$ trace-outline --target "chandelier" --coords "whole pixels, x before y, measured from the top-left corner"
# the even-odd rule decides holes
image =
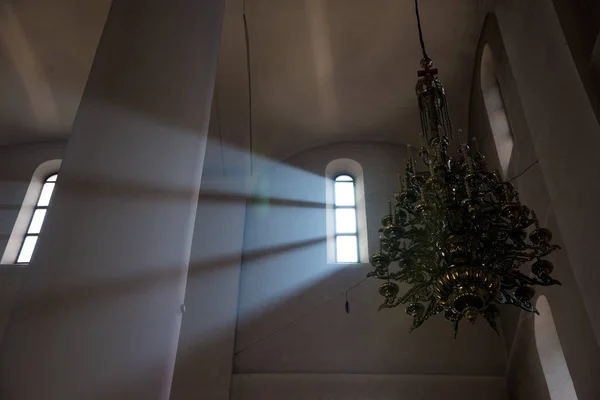
[[[534,285],[548,286],[561,283],[550,276],[554,264],[542,258],[560,247],[551,243],[552,235],[549,230],[541,227],[534,211],[521,203],[517,192],[511,183],[502,179],[499,171],[488,172],[483,154],[466,144],[460,131],[454,132],[451,123],[444,89],[431,60],[427,55],[423,41],[418,10],[418,0],[414,0],[423,57],[416,87],[422,129],[420,150],[414,158],[409,147],[404,174],[399,174],[399,185],[394,204],[389,203],[389,212],[382,219],[379,251],[371,256],[371,263],[374,268],[368,275],[385,281],[378,290],[385,299],[378,310],[404,305],[406,313],[413,318],[411,331],[435,314],[442,314],[453,326],[455,338],[460,320],[465,319],[473,323],[482,315],[497,332],[496,322],[500,312],[498,305],[504,304],[516,306],[529,312],[537,312],[531,301],[535,293]],[[523,273],[523,267],[532,260],[531,277]],[[401,295],[399,283],[408,289]],[[420,171],[418,165],[422,162],[424,171]]]

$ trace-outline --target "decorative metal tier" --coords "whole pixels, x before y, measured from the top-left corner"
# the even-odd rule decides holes
[[[530,312],[537,312],[531,301],[535,293],[532,285],[546,286],[561,284],[550,276],[554,264],[542,258],[560,247],[551,243],[552,235],[549,230],[541,228],[534,212],[520,203],[518,194],[512,184],[502,179],[500,173],[487,171],[484,157],[478,150],[472,151],[462,139],[460,131],[455,135],[451,123],[444,88],[425,52],[416,88],[422,127],[420,157],[427,170],[417,171],[417,161],[409,151],[404,175],[399,176],[399,189],[395,196],[395,206],[390,202],[389,213],[383,217],[379,251],[370,258],[374,270],[367,276],[385,280],[378,291],[385,299],[379,310],[406,304],[406,313],[413,318],[412,331],[433,315],[440,313],[453,324],[455,337],[462,318],[475,322],[479,315],[484,317],[495,330],[499,311],[498,304],[512,304]],[[449,148],[456,135],[460,141],[456,156],[451,156]],[[531,269],[533,276],[527,276],[522,271],[525,264],[534,260]],[[409,284],[408,290],[401,296],[399,283]]]

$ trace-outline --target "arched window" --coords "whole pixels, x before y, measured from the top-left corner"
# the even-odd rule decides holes
[[[358,238],[357,221],[355,183],[354,178],[349,175],[338,175],[334,180],[334,202],[333,207],[334,211],[336,262],[341,263],[351,263],[359,261],[358,252]]]
[[[29,263],[31,259],[36,246],[37,242],[47,211],[53,193],[57,178],[57,174],[53,174],[47,177],[43,185],[31,219],[22,243],[16,262],[19,264],[25,264]]]
[[[349,263],[368,262],[368,255],[366,225],[366,214],[364,200],[364,186],[362,169],[357,162],[349,159],[339,159],[331,162],[326,168],[327,220],[328,254],[328,263]]]
[[[551,400],[577,400],[577,396],[575,390],[562,349],[549,304],[545,296],[540,296],[535,304],[540,314],[535,316],[534,325],[536,346],[549,391]]]
[[[57,178],[57,172],[61,164],[61,160],[50,160],[41,164],[34,172],[25,195],[21,208],[16,218],[13,229],[0,262],[2,264],[19,264],[26,265],[31,261],[52,196]]]
[[[485,105],[497,152],[503,176],[506,177],[512,153],[514,142],[512,133],[499,83],[494,66],[493,54],[488,44],[486,44],[482,53],[480,73],[481,80],[480,84]]]

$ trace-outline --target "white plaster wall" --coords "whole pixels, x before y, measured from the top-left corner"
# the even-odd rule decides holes
[[[585,90],[598,120],[600,120],[600,76],[597,64],[594,59],[594,49],[600,29],[600,3],[596,0],[551,0],[559,20],[570,52]]]
[[[331,374],[326,375],[314,374],[241,374],[233,376],[232,389],[232,400],[360,400],[428,400],[435,399],[460,400],[464,399],[475,400],[507,400],[506,388],[502,377],[416,376],[374,375],[353,374],[349,375]]]
[[[234,149],[230,139],[222,142],[217,110],[218,104],[213,102],[210,125],[195,223],[185,297],[185,308],[179,340],[175,370],[170,400],[182,400],[197,398],[216,400],[229,400],[230,383],[233,365],[233,353],[237,315],[240,270],[241,264],[249,171],[247,159],[233,156],[223,158],[223,154],[249,154],[239,148]]]
[[[227,196],[222,193],[222,183],[203,182],[199,199],[185,299],[185,312],[180,334],[175,373],[170,400],[197,398],[204,398],[214,400],[228,400],[233,360],[233,349],[236,320],[242,245],[246,206],[245,197]],[[215,185],[219,186],[215,192]],[[228,182],[232,185],[236,182]]]
[[[514,182],[521,195],[522,202],[535,210],[543,224],[553,231],[555,242],[564,247],[549,258],[555,265],[554,275],[564,286],[537,289],[546,296],[550,303],[565,356],[579,399],[596,399],[600,397],[600,385],[594,375],[600,368],[600,352],[591,322],[590,301],[595,301],[596,292],[582,294],[589,282],[582,283],[575,277],[580,273],[592,279],[596,272],[578,263],[583,244],[594,241],[591,237],[579,238],[577,243],[567,241],[567,233],[573,235],[572,224],[584,224],[588,219],[581,214],[564,226],[558,223],[559,210],[564,214],[578,209],[582,199],[568,204],[567,210],[563,209],[565,194],[552,193],[549,188],[560,183],[563,174],[553,174],[552,168],[569,169],[570,153],[577,139],[591,140],[583,131],[574,132],[570,135],[560,129],[558,120],[553,126],[548,126],[548,119],[576,120],[583,111],[587,112],[585,120],[591,125],[593,113],[582,87],[577,96],[566,91],[531,101],[531,95],[548,90],[554,86],[561,87],[565,81],[577,86],[573,69],[558,72],[555,68],[566,68],[569,64],[562,51],[557,54],[550,51],[547,56],[552,62],[535,71],[527,71],[525,64],[533,61],[526,49],[535,54],[540,48],[555,49],[558,45],[555,34],[551,34],[546,30],[556,28],[555,19],[547,8],[534,15],[524,5],[521,11],[529,22],[519,24],[508,3],[497,3],[499,27],[492,17],[484,25],[478,51],[479,56],[487,42],[494,52],[496,69],[515,143],[508,176],[513,177],[539,160],[539,165],[534,166]],[[506,375],[510,396],[516,399],[548,399],[549,395],[536,348],[532,315],[509,309],[503,310],[502,323],[509,357]],[[471,97],[470,132],[477,136],[483,152],[487,155],[490,166],[498,166],[498,160],[481,92],[478,64],[476,66]],[[563,151],[551,160],[540,144],[553,138]],[[583,178],[593,167],[595,160],[589,159],[586,166],[576,175]],[[572,179],[573,191],[587,184],[584,179]],[[539,40],[533,43],[518,37],[515,30],[528,37],[533,36]],[[545,126],[544,132],[534,136],[533,129],[540,129]],[[527,35],[519,29],[531,29]],[[595,192],[587,190],[592,197]]]
[[[345,143],[308,150],[264,171],[264,177],[258,186],[262,199],[248,207],[241,282],[238,326],[236,334],[235,373],[240,374],[300,373],[305,374],[450,374],[456,376],[483,376],[502,377],[505,367],[505,353],[502,339],[482,320],[474,325],[462,324],[457,340],[452,339],[452,327],[441,317],[433,318],[410,335],[409,328],[412,322],[401,307],[377,312],[381,297],[377,292],[380,282],[371,280],[360,283],[371,268],[365,264],[345,265],[327,264],[325,236],[325,166],[335,158],[352,158],[363,166],[370,254],[376,250],[380,217],[387,211],[387,203],[396,189],[398,172],[403,168],[405,149],[396,145],[365,143]],[[281,393],[296,393],[297,398],[341,398],[352,391],[332,381],[331,386],[310,376],[285,381],[273,395]],[[234,398],[249,399],[260,398],[261,388],[277,384],[265,377],[236,378],[234,382]],[[359,393],[368,393],[378,399],[377,384],[368,383]],[[358,284],[348,294],[350,313],[344,311],[346,290]],[[305,390],[301,388],[305,382],[314,386]],[[436,398],[433,388],[429,398]],[[248,395],[239,394],[248,389]]]
[[[186,308],[182,324],[171,399],[187,399],[191,396],[203,396],[212,400],[229,399],[230,380],[232,371],[234,332],[237,315],[237,298],[248,185],[246,181],[249,166],[240,164],[238,155],[243,151],[235,148],[227,141],[221,142],[218,115],[213,107],[203,168],[202,181],[194,230],[185,302]],[[4,250],[34,170],[46,160],[63,158],[66,142],[59,141],[36,144],[24,144],[0,147],[0,223],[1,241],[0,252]],[[21,287],[22,282],[29,270],[29,266],[15,265],[0,265],[0,342]],[[222,157],[223,153],[228,154],[227,159]]]

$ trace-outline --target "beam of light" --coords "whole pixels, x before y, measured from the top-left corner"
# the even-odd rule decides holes
[[[78,118],[97,121],[91,129],[98,132],[81,138],[74,134],[69,143],[80,152],[71,151],[65,162],[45,227],[50,234],[41,236],[37,262],[59,264],[65,252],[92,253],[86,272],[60,275],[48,290],[29,292],[23,305],[44,313],[36,325],[49,334],[42,339],[35,331],[19,332],[21,343],[56,343],[56,348],[69,348],[64,341],[73,336],[59,334],[61,327],[80,326],[86,329],[98,328],[99,332],[81,337],[91,343],[100,336],[117,334],[112,327],[118,324],[121,333],[132,337],[118,342],[124,351],[132,352],[121,367],[108,371],[102,378],[105,387],[112,388],[142,380],[158,379],[166,356],[165,336],[179,332],[177,363],[183,368],[219,351],[233,351],[230,340],[235,333],[238,314],[244,323],[264,318],[264,314],[320,284],[342,266],[327,266],[325,252],[325,181],[321,174],[300,169],[279,161],[258,157],[263,167],[260,177],[210,166],[223,158],[200,154],[201,136],[198,131],[185,126],[174,126],[145,112],[103,103],[100,99],[87,99],[97,103],[80,109]],[[187,218],[190,201],[198,196],[189,261],[185,264]],[[61,222],[60,215],[78,215],[67,227],[61,229],[61,234],[72,237],[77,246],[71,249],[63,238],[51,234]],[[246,150],[208,139],[207,148],[243,155]],[[259,194],[269,199],[268,210],[256,198],[255,184],[261,178],[271,183]],[[180,316],[178,293],[182,292],[184,284],[187,309],[181,331],[177,330]],[[137,149],[135,157],[120,157],[115,141]],[[202,170],[201,194],[194,193],[192,183]],[[160,241],[170,241],[168,255],[161,251]],[[121,212],[116,220],[113,205]],[[159,327],[159,322],[176,325]],[[116,156],[107,161],[106,154]]]
[[[268,319],[270,313],[319,286],[340,269],[342,265],[327,265],[325,218],[325,181],[324,176],[254,154],[256,176],[250,176],[241,171],[237,173],[219,166],[223,158],[206,154],[202,186],[199,198],[185,299],[186,311],[181,330],[172,396],[183,396],[191,390],[203,391],[204,386],[229,379],[233,361],[231,341],[235,336],[236,349],[242,348],[279,329],[286,321],[278,321],[249,336],[243,334],[244,328]],[[225,159],[246,159],[244,150],[223,142],[221,150],[229,156]],[[218,151],[220,144],[210,139],[207,146],[214,153]],[[337,296],[340,292],[332,293],[330,298]],[[228,381],[222,383],[225,388],[229,386]],[[320,297],[317,302],[329,301]],[[362,277],[362,271],[355,271]],[[219,360],[212,363],[205,360]],[[290,318],[298,318],[290,313]]]

